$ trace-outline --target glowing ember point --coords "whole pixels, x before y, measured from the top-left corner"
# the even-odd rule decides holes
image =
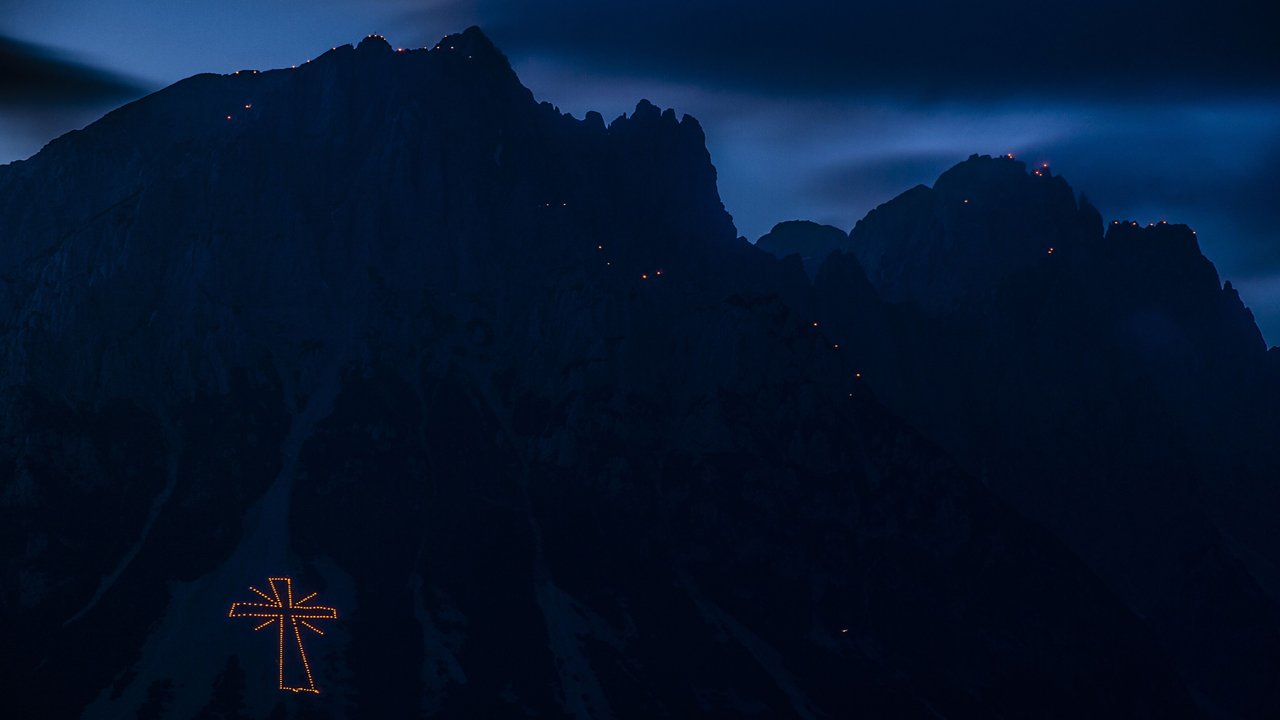
[[[646,280],[648,279],[648,275],[646,274],[642,274],[641,277],[642,280]]]
[[[332,620],[337,618],[337,612],[335,608],[305,604],[318,593],[312,593],[297,601],[293,598],[291,577],[272,577],[268,579],[271,595],[250,586],[250,590],[267,602],[233,602],[228,613],[229,618],[258,618],[266,620],[255,627],[255,632],[274,624],[278,624],[278,675],[279,689],[283,691],[318,693],[302,641],[300,625],[322,636],[323,632],[308,620]],[[300,684],[286,684],[286,652],[292,659],[295,646],[298,660],[305,676],[305,686]],[[296,676],[297,660],[289,665]],[[293,637],[286,643],[288,634]]]
[[[856,379],[860,379],[862,375],[861,374],[860,372],[855,372],[854,376]]]
[[[812,327],[816,328],[819,327],[819,323],[816,321],[815,320],[812,324]]]
[[[1051,247],[1047,249],[1047,254],[1051,255],[1054,253],[1054,249],[1055,248]]]
[[[246,109],[250,109],[252,108],[252,104],[245,104],[244,107]]]
[[[655,275],[659,276],[663,275],[663,270],[660,269],[655,272]]]

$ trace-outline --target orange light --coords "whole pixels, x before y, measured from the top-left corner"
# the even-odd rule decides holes
[[[337,610],[331,607],[306,605],[317,593],[312,593],[297,601],[293,597],[291,577],[269,577],[268,581],[272,594],[267,594],[250,585],[249,589],[268,602],[233,602],[228,613],[228,618],[267,618],[264,622],[254,627],[255,632],[278,623],[278,686],[281,691],[318,693],[302,640],[299,625],[303,626],[322,636],[323,632],[308,620],[333,620],[337,618]],[[285,651],[286,625],[292,630],[293,641],[296,645],[306,679],[306,686],[287,685],[285,681]]]
[[[1054,253],[1054,249],[1055,248],[1051,247],[1047,249],[1047,254],[1051,255]]]
[[[664,275],[663,274],[663,270],[659,269],[660,270],[657,270],[655,274],[658,276]]]
[[[646,280],[648,279],[648,275],[646,274],[642,274],[641,278],[643,279],[641,280]]]

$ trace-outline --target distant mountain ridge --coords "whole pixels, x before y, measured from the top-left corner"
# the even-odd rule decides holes
[[[1265,717],[1277,707],[1266,682],[1280,657],[1269,622],[1278,596],[1274,564],[1280,557],[1269,510],[1280,506],[1276,483],[1280,461],[1271,438],[1280,436],[1280,377],[1250,312],[1200,251],[1194,231],[1184,225],[1113,220],[1103,228],[1098,211],[1044,166],[1030,171],[1012,158],[973,157],[943,174],[933,188],[918,186],[870,212],[816,271],[817,316],[873,381],[879,398],[1023,512],[1052,528],[1140,615],[1160,629],[1170,653],[1207,698],[1206,709],[1226,717]],[[1217,660],[1207,663],[1201,649],[1214,641]]]
[[[826,257],[834,252],[848,250],[848,235],[837,228],[808,221],[798,220],[779,223],[768,233],[757,240],[755,246],[781,259],[793,255],[799,256],[806,272],[812,277]]]
[[[0,515],[0,613],[13,629],[1,659],[15,713],[35,717],[991,717],[1266,717],[1278,701],[1273,536],[1268,535],[1276,367],[1244,308],[1178,228],[1112,229],[1063,182],[1006,159],[975,158],[875,210],[852,233],[788,224],[760,247],[736,238],[698,122],[642,100],[628,117],[576,119],[534,99],[484,33],[474,27],[423,50],[397,51],[376,35],[293,69],[191,77],[54,141],[33,159],[0,167]],[[225,619],[246,584],[287,572],[339,609],[339,620],[311,651],[321,696],[280,695],[272,643]],[[1167,241],[1181,248],[1136,272]],[[807,265],[769,255],[809,252]]]

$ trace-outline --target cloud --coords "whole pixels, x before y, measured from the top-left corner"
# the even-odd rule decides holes
[[[90,122],[121,102],[139,97],[147,90],[142,84],[123,76],[76,61],[46,48],[0,35],[0,163],[30,156],[51,139]]]
[[[832,3],[827,0],[735,0],[651,0],[647,2],[605,3],[594,0],[543,0],[537,3],[490,0],[457,0],[426,5],[416,17],[434,25],[463,17],[474,18],[510,55],[558,58],[624,74],[635,73],[771,94],[793,95],[868,94],[930,98],[1001,96],[1013,94],[1178,95],[1189,89],[1218,94],[1272,92],[1280,87],[1280,43],[1274,42],[1273,31],[1280,22],[1280,11],[1274,3],[1235,0],[1213,3],[1183,0],[1154,4],[1141,0],[1083,0],[1065,4],[1032,0],[976,0],[962,3],[913,0]]]
[[[92,67],[60,55],[52,50],[6,37],[0,36],[0,99],[5,111],[32,109],[43,110],[57,107],[99,105],[138,96],[145,91],[139,83],[102,69]]]

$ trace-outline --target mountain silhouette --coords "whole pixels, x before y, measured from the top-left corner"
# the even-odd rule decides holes
[[[736,235],[698,121],[641,101],[629,116],[574,118],[535,98],[478,28],[402,51],[374,35],[295,68],[190,77],[52,142],[32,159],[0,167],[0,510],[8,705],[20,717],[800,717],[1266,717],[1280,706],[1273,507],[1279,361],[1184,227],[1112,228],[1060,178],[1009,159],[975,157],[874,210],[848,235],[811,224],[782,224],[755,246]],[[228,621],[227,606],[265,578],[286,573],[340,612],[308,649],[320,695],[280,694],[273,638]]]
[[[781,259],[794,254],[799,256],[807,275],[813,276],[821,264],[831,253],[842,250],[848,251],[848,238],[846,233],[832,226],[800,220],[779,223],[768,233],[757,240],[755,246]]]
[[[965,469],[1065,542],[1153,629],[1210,716],[1267,717],[1278,708],[1268,678],[1280,670],[1274,615],[1276,543],[1266,508],[1277,506],[1275,437],[1280,428],[1278,376],[1251,314],[1199,250],[1194,230],[1182,225],[1115,220],[1103,231],[1096,209],[1045,168],[1030,172],[1018,160],[976,156],[944,173],[932,188],[917,187],[874,210],[851,231],[848,254],[831,256],[817,273],[818,312],[824,327],[856,357],[887,406],[942,447]]]

